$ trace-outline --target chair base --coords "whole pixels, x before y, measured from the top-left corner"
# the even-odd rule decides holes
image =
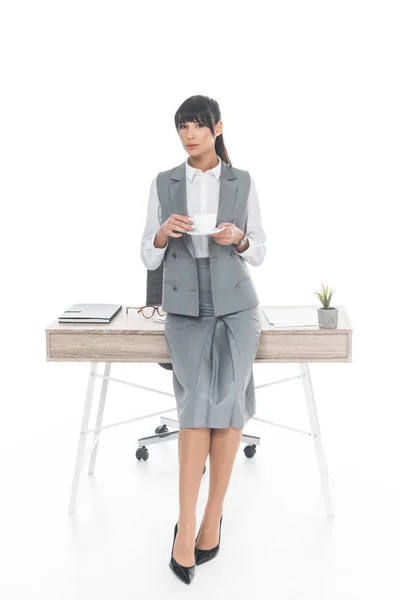
[[[150,445],[163,443],[169,441],[178,439],[179,433],[179,421],[176,419],[164,416],[160,416],[161,426],[157,426],[154,435],[149,435],[138,439],[138,449],[136,453],[136,458],[147,460],[148,456],[148,451],[146,447]],[[251,458],[256,453],[256,446],[260,444],[260,437],[244,433],[242,433],[242,438],[241,442],[247,444],[246,448],[244,450],[246,457]],[[168,426],[178,429],[174,431],[169,431]]]

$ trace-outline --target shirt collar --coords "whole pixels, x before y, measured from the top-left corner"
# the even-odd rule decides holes
[[[190,157],[189,156],[186,160],[186,176],[190,179],[188,180],[193,181],[194,175],[198,172],[202,172],[201,170],[193,167],[188,163],[188,161]],[[218,155],[218,165],[215,167],[206,171],[206,173],[213,173],[217,180],[220,176],[221,170],[221,159]]]

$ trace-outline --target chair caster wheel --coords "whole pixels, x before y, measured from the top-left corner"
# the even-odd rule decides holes
[[[156,427],[155,432],[156,434],[160,434],[165,433],[169,431],[167,426],[164,424]]]
[[[256,445],[254,444],[250,445],[247,445],[243,450],[246,457],[251,458],[255,455],[256,451]]]
[[[145,461],[147,460],[149,456],[149,452],[147,448],[144,446],[140,447],[136,450],[136,457],[138,460],[142,460],[141,459]]]

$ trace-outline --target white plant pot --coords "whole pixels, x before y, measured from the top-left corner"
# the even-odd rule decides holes
[[[320,327],[325,328],[333,328],[331,329],[337,328],[338,318],[338,309],[334,307],[328,308],[330,309],[318,308],[318,322]]]

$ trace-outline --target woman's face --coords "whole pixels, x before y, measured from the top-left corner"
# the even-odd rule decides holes
[[[213,135],[210,129],[206,126],[200,123],[192,122],[181,123],[178,130],[181,141],[187,153],[191,156],[198,156],[204,153],[206,153],[215,146],[215,138],[216,136],[220,135],[222,131],[222,121],[219,121],[215,127],[215,137]]]

